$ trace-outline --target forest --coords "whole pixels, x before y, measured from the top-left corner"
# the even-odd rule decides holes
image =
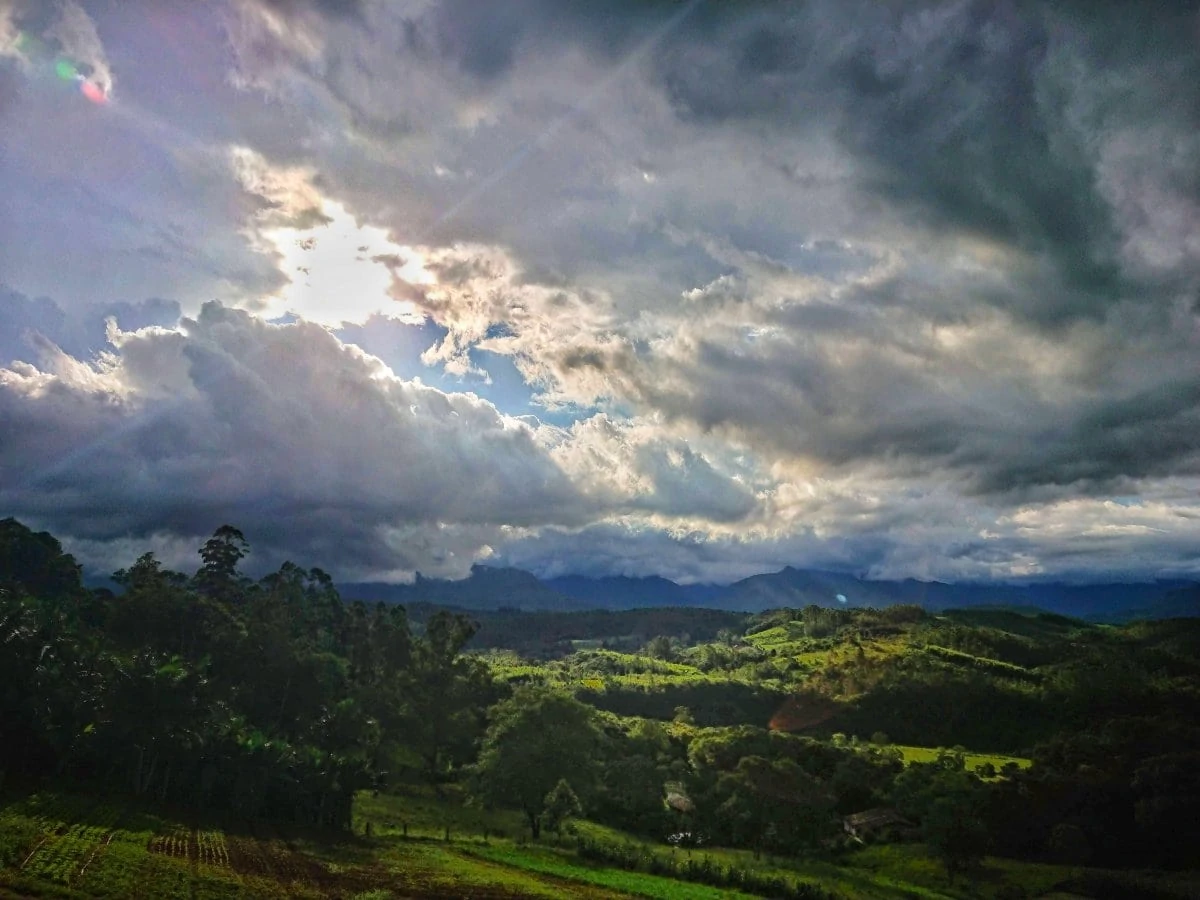
[[[237,860],[238,828],[321,835],[318,846],[353,846],[372,862],[309,858],[297,866],[313,896],[400,896],[433,840],[454,856],[442,875],[467,885],[478,863],[543,881],[476,884],[473,895],[680,896],[683,889],[752,896],[841,897],[934,896],[1194,896],[1200,830],[1200,619],[1097,625],[1025,609],[781,609],[756,614],[672,609],[585,613],[506,613],[474,618],[432,605],[343,602],[326,572],[289,563],[256,581],[241,574],[250,547],[238,529],[223,525],[201,548],[195,573],[171,572],[150,553],[113,575],[117,590],[87,588],[79,566],[54,537],[8,518],[0,529],[0,896],[40,896],[50,883],[70,896],[122,895],[88,880],[117,862],[123,834],[137,853],[180,857],[194,897],[210,867],[243,873],[222,896],[270,896]],[[92,835],[85,848],[67,853],[70,835]],[[38,869],[52,846],[67,854]],[[79,797],[104,797],[78,813]]]

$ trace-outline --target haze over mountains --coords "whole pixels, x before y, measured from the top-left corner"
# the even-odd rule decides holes
[[[655,606],[689,606],[752,612],[781,607],[854,607],[916,604],[933,611],[970,606],[1006,606],[1035,607],[1056,613],[1099,621],[1200,615],[1200,583],[1181,580],[1081,585],[1061,583],[1010,584],[929,582],[914,580],[868,580],[844,573],[793,568],[752,576],[728,585],[698,584],[681,585],[662,577],[603,577],[566,576],[541,580],[525,570],[475,566],[468,578],[455,581],[419,577],[413,584],[352,583],[338,585],[345,599],[407,604],[428,603],[476,611],[503,609],[566,611],[592,609],[625,609]]]

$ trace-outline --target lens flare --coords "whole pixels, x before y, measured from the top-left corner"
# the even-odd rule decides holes
[[[29,62],[41,68],[50,70],[62,81],[78,84],[81,94],[92,103],[103,106],[111,100],[105,87],[80,71],[79,64],[69,58],[51,50],[37,37],[23,31],[17,33],[12,47]],[[91,71],[85,66],[84,72]]]
[[[816,695],[801,695],[797,694],[788,697],[772,717],[768,726],[770,730],[791,732],[804,730],[822,724],[835,716],[838,711],[837,705],[829,699]]]
[[[108,97],[102,88],[94,82],[89,80],[84,80],[81,84],[81,92],[87,99],[96,104],[101,105],[107,103]]]

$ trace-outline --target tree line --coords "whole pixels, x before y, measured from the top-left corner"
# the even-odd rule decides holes
[[[497,691],[485,664],[460,652],[475,630],[467,618],[446,612],[432,615],[415,635],[403,608],[342,602],[328,574],[289,563],[256,582],[241,575],[238,566],[250,548],[237,528],[222,526],[200,550],[201,566],[192,576],[168,570],[149,552],[113,576],[121,591],[84,588],[79,567],[53,537],[7,518],[0,526],[0,774],[89,778],[164,802],[346,828],[354,794],[410,770],[434,781],[471,759]]]

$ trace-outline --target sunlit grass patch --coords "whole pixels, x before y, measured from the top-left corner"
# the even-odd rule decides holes
[[[745,639],[748,643],[765,648],[777,647],[783,644],[793,643],[806,638],[804,627],[801,623],[791,622],[776,626],[748,635]]]
[[[967,771],[975,771],[980,767],[990,763],[998,774],[1006,764],[1014,764],[1025,770],[1032,765],[1031,759],[997,754],[975,753],[967,752],[964,757],[964,765]],[[936,762],[945,749],[902,745],[890,745],[901,752],[905,764]]]
[[[875,883],[918,885],[931,892],[927,896],[996,899],[1012,896],[1018,892],[1020,896],[1039,897],[1051,891],[1078,871],[1065,866],[1017,861],[988,857],[970,872],[954,876],[920,844],[879,844],[858,850],[847,858],[846,865],[870,874]]]
[[[517,894],[533,897],[558,898],[564,896],[561,886],[546,883],[535,874],[516,867],[502,865],[461,851],[450,845],[420,842],[400,842],[384,848],[379,858],[390,874],[389,882],[394,884],[397,891],[403,894],[455,890],[467,897],[484,888],[491,890],[502,888]]]
[[[591,884],[634,895],[667,900],[753,900],[757,895],[693,884],[650,874],[587,865],[564,853],[544,848],[524,848],[505,846],[490,848],[472,848],[471,853],[513,867],[569,880]]]
[[[373,835],[380,837],[393,836],[442,840],[449,834],[452,839],[477,839],[521,836],[528,828],[518,813],[506,810],[490,810],[467,803],[465,796],[459,786],[444,786],[440,795],[432,788],[412,785],[393,793],[382,793],[376,796],[370,792],[363,792],[356,798],[353,820],[354,832],[361,834],[369,821]]]

